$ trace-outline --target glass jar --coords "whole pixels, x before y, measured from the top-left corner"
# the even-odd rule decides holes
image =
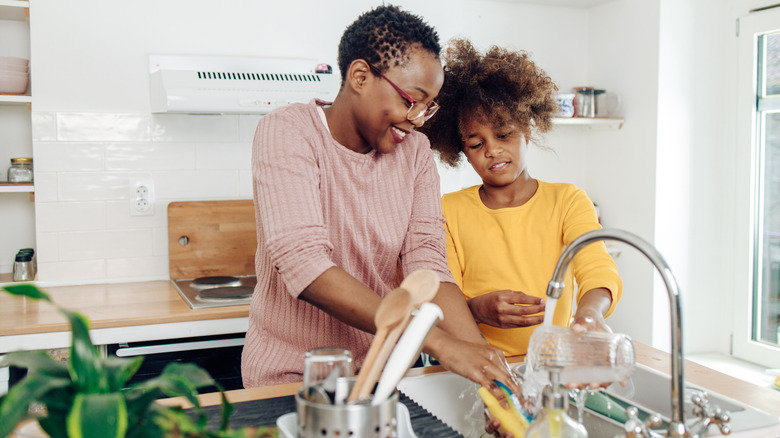
[[[9,167],[7,175],[9,183],[33,183],[33,158],[24,158],[11,158],[11,167]]]

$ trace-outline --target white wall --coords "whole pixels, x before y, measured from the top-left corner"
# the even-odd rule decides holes
[[[655,154],[657,140],[655,132],[658,88],[658,1],[624,0],[605,3],[590,10],[588,75],[592,83],[610,88],[622,96],[625,124],[620,131],[594,131],[587,137],[585,166],[588,170],[586,189],[601,205],[603,227],[624,229],[638,235],[649,242],[654,242],[654,211],[656,163]],[[628,333],[636,339],[646,343],[653,343],[653,322],[658,315],[652,311],[652,284],[653,268],[637,250],[625,248],[616,260],[624,285],[624,293],[620,304],[609,321],[614,330]]]
[[[150,114],[148,93],[148,53],[179,54],[309,57],[336,66],[336,48],[344,27],[375,3],[356,0],[332,2],[325,9],[315,0],[280,2],[235,1],[222,3],[183,0],[122,2],[38,0],[31,5],[31,48],[33,60],[33,138],[36,173],[36,232],[40,280],[52,283],[74,283],[168,278],[166,204],[178,200],[251,198],[249,163],[251,139],[258,116],[206,116]],[[479,47],[498,44],[527,49],[564,89],[586,82],[587,34],[587,11],[583,9],[533,6],[494,1],[439,1],[397,3],[425,17],[439,32],[443,42],[454,36],[470,37]],[[557,153],[537,151],[538,163],[533,165],[535,175],[545,179],[569,181],[582,185],[586,176],[582,166],[581,129],[568,127],[544,139]],[[154,216],[129,216],[130,187],[136,179],[153,179],[157,198]],[[453,190],[475,182],[473,175],[443,169],[443,189]]]

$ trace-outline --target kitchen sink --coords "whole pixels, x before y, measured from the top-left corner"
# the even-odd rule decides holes
[[[467,438],[478,437],[484,432],[484,409],[475,384],[449,371],[405,378],[398,384],[398,389],[442,421]],[[607,394],[615,400],[638,408],[642,419],[642,413],[659,413],[665,422],[670,419],[671,409],[670,397],[671,387],[669,376],[637,363],[631,379],[634,389],[629,397],[624,389],[607,389]],[[757,438],[780,437],[780,418],[770,415],[725,396],[707,391],[709,403],[730,412],[731,419],[728,425],[732,431],[730,436],[740,438]],[[591,438],[611,438],[624,435],[623,425],[598,413],[586,409],[583,415],[583,422]],[[690,394],[704,388],[685,382],[685,418],[689,421],[693,418]],[[707,436],[721,436],[717,427],[712,425]],[[570,416],[577,418],[575,404],[570,402]],[[660,437],[665,433],[665,429],[658,429]]]

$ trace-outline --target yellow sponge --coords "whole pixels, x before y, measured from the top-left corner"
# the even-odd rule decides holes
[[[501,423],[499,430],[502,434],[512,433],[517,438],[523,438],[529,425],[528,421],[525,417],[510,406],[508,409],[504,409],[490,391],[484,387],[480,387],[478,391],[484,402],[492,418],[498,419]]]

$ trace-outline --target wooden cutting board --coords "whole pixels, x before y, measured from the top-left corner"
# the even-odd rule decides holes
[[[189,279],[208,276],[237,275],[255,275],[254,261],[257,243],[253,200],[244,200],[194,201],[171,202],[168,206],[168,230],[169,272],[171,279]]]

